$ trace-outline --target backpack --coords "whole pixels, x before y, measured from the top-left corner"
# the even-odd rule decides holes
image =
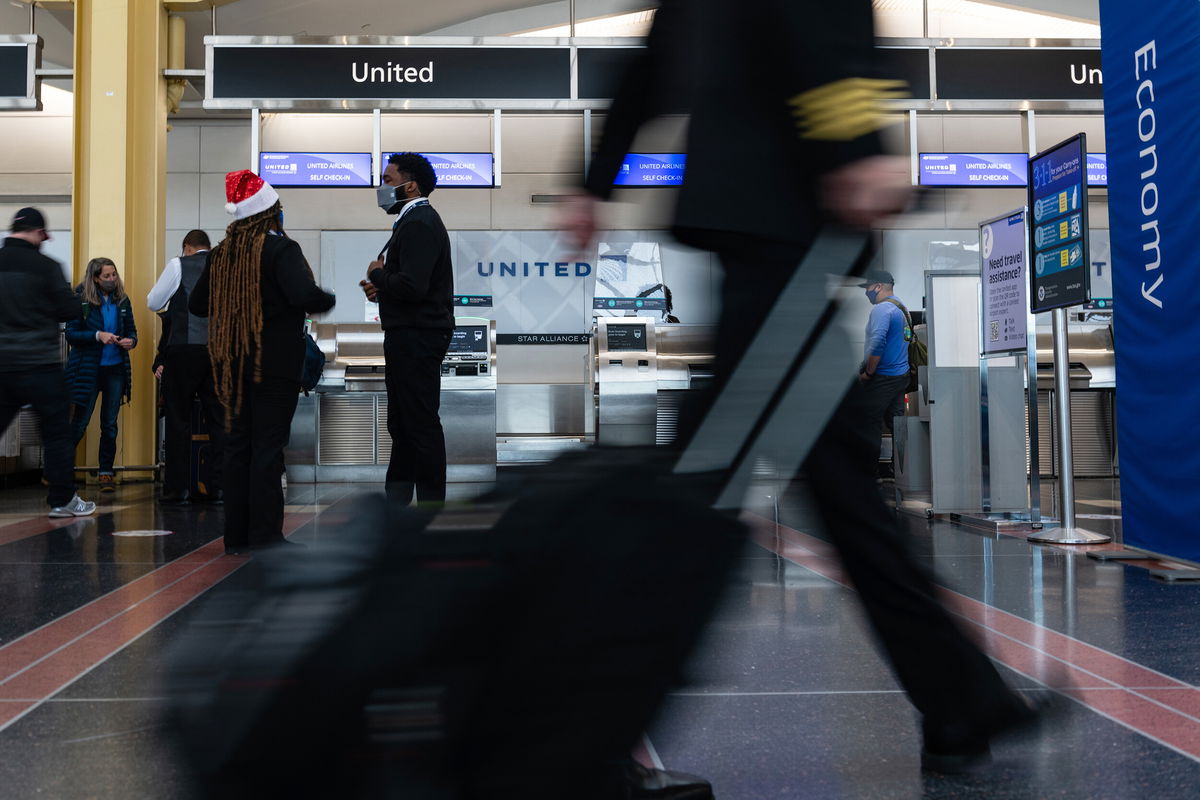
[[[928,357],[927,346],[915,336],[910,316],[903,304],[893,297],[887,297],[886,301],[891,303],[901,310],[905,318],[904,338],[908,345],[909,381],[903,393],[907,394],[916,391],[918,387],[918,367],[928,365]]]
[[[322,376],[325,363],[325,355],[311,334],[305,334],[305,353],[301,378],[301,388],[306,396],[317,386]]]

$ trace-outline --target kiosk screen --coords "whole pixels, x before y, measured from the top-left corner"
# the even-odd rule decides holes
[[[607,345],[609,351],[646,351],[647,345],[646,324],[608,324],[607,329]]]
[[[481,325],[473,325],[469,326],[455,326],[448,350],[449,354],[487,353],[488,347],[488,327]]]

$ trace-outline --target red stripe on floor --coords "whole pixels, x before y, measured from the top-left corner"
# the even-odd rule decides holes
[[[1017,671],[1059,689],[1081,703],[1181,753],[1200,759],[1200,689],[1124,658],[960,594],[943,589],[950,609],[973,626],[993,658]],[[838,567],[828,543],[787,527],[758,518],[751,521],[753,542],[840,584],[851,586]]]
[[[244,564],[244,558],[225,558],[223,542],[217,539],[27,634],[0,648],[0,687],[6,687],[7,682],[58,650],[89,634],[109,621],[138,608],[140,604],[197,572],[218,558],[235,565]],[[285,514],[284,531],[288,535],[315,517],[311,512]],[[36,695],[14,695],[2,688],[3,696],[31,697]],[[196,591],[193,599],[205,590],[206,586]],[[92,664],[78,674],[83,674]]]

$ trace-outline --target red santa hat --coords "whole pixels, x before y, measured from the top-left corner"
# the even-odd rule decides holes
[[[227,212],[239,220],[264,212],[280,200],[277,192],[261,178],[250,170],[241,170],[228,173],[226,177],[226,190],[227,202],[225,206]]]

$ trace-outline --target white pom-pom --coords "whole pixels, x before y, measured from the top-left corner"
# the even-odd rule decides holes
[[[235,214],[238,206],[234,203],[225,203],[225,210],[230,214]]]

